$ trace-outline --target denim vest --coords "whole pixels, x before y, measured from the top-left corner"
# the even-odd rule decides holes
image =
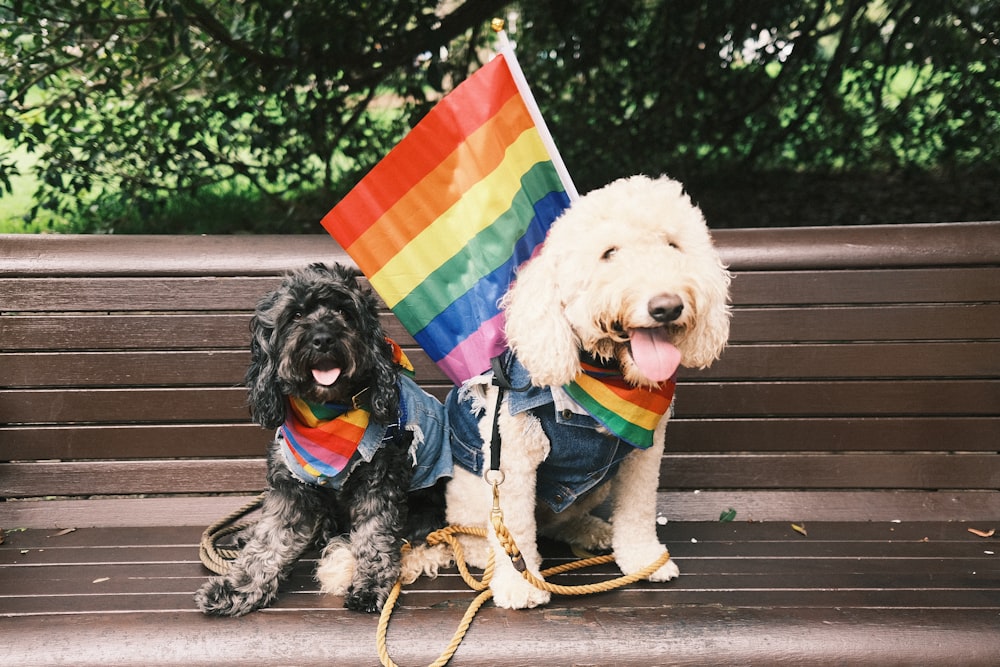
[[[550,453],[537,471],[536,496],[556,512],[560,512],[615,473],[620,463],[634,448],[627,443],[602,431],[601,424],[591,417],[568,410],[557,410],[550,389],[531,386],[525,391],[507,391],[511,414],[529,413],[538,420],[550,443]],[[483,440],[478,425],[485,413],[485,408],[475,406],[469,391],[455,388],[448,395],[445,404],[451,435],[452,453],[456,464],[473,474],[481,475],[486,465]],[[509,373],[512,386],[519,387],[530,384],[528,371],[512,356]],[[479,377],[475,381],[489,384],[492,373]]]
[[[409,490],[413,491],[431,486],[443,477],[451,477],[453,470],[451,450],[448,445],[446,416],[443,406],[437,399],[423,391],[410,377],[401,374],[399,378],[400,396],[399,423],[389,425],[370,423],[363,436],[352,459],[340,474],[333,477],[322,476],[316,477],[301,467],[278,429],[278,438],[282,443],[283,460],[293,475],[302,482],[336,489],[340,488],[355,466],[363,462],[370,462],[376,452],[392,439],[394,430],[401,427],[412,432],[414,437],[410,452],[414,468]]]

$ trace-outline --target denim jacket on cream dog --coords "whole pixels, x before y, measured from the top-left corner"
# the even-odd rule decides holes
[[[559,388],[553,389],[530,386],[527,390],[507,392],[511,415],[529,412],[538,419],[551,445],[550,454],[537,470],[537,496],[556,512],[566,509],[577,499],[598,486],[617,470],[619,463],[636,448],[622,440],[608,435],[599,422],[588,414],[581,414],[579,407]],[[450,391],[445,403],[452,441],[452,451],[455,463],[472,474],[481,475],[485,468],[484,444],[479,431],[479,422],[485,408],[477,403],[472,391],[467,388]],[[530,384],[528,372],[513,356],[509,370],[510,384],[519,388]],[[488,384],[493,374],[486,374],[472,381]]]

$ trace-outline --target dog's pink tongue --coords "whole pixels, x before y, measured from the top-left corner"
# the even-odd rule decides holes
[[[658,383],[665,381],[672,377],[680,363],[681,355],[678,349],[667,340],[665,330],[661,328],[642,328],[629,331],[632,358],[642,374],[651,381]]]
[[[324,386],[330,386],[334,384],[341,374],[341,368],[334,368],[328,370],[312,369],[312,374],[317,383]]]

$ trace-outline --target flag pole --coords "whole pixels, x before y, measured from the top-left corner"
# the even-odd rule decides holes
[[[499,54],[503,55],[516,85],[538,130],[541,139],[550,157],[570,202],[576,201],[579,197],[578,192],[556,146],[517,59],[512,45],[505,32],[503,19],[496,18],[491,21],[491,27],[498,37],[500,44]]]

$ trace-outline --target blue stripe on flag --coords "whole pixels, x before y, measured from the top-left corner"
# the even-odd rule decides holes
[[[484,323],[499,313],[497,302],[509,287],[517,267],[531,256],[537,246],[542,243],[551,224],[569,205],[568,195],[561,190],[549,193],[533,204],[535,213],[525,232],[516,242],[511,257],[493,271],[482,278],[464,294],[454,301],[422,329],[414,334],[415,340],[435,362],[441,360]]]

